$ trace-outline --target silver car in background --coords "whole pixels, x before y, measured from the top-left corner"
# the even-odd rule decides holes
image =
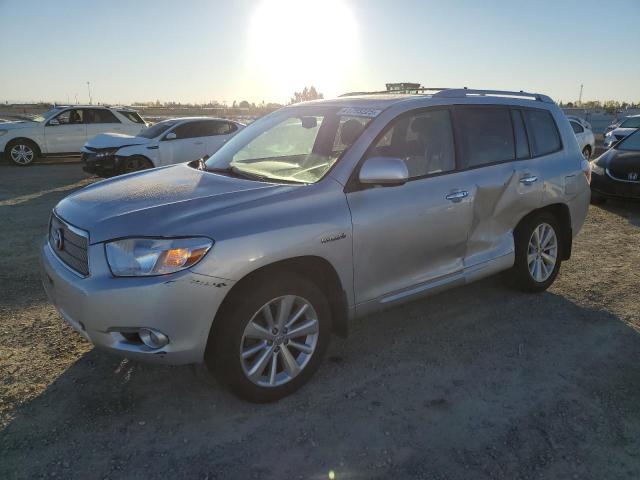
[[[447,89],[424,95],[361,95],[297,104],[265,116],[238,133],[209,159],[151,170],[103,181],[69,195],[55,207],[42,251],[43,282],[49,297],[66,321],[95,345],[135,359],[175,364],[205,362],[238,396],[263,403],[288,395],[304,384],[318,367],[332,332],[346,336],[348,320],[508,270],[514,286],[533,293],[547,289],[557,276],[562,261],[570,258],[572,242],[587,215],[590,193],[587,179],[580,166],[583,158],[571,126],[557,105],[543,94]]]

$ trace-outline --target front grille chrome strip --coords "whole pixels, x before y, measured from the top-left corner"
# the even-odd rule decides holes
[[[605,170],[608,176],[612,179],[616,181],[627,183],[636,184],[640,183],[640,178],[637,180],[630,180],[621,178],[616,176],[607,168]]]
[[[48,243],[50,249],[65,267],[82,278],[88,277],[90,273],[88,257],[89,233],[65,222],[53,211],[49,222]],[[60,230],[63,238],[62,249],[58,251],[53,236],[54,229]]]

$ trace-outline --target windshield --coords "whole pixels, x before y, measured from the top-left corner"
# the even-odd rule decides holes
[[[143,129],[137,136],[141,137],[150,139],[155,138],[162,134],[177,123],[177,121],[164,121],[153,125],[153,126]]]
[[[640,117],[632,117],[627,119],[620,124],[620,128],[640,128]]]
[[[41,114],[37,115],[32,118],[33,121],[39,122],[43,122],[62,110],[62,108],[53,108]]]
[[[619,142],[615,147],[616,150],[627,151],[640,151],[640,130],[639,130],[629,135]]]
[[[207,170],[214,171],[228,170],[265,180],[305,183],[314,183],[321,179],[346,150],[354,143],[371,120],[370,116],[358,116],[359,109],[316,106],[318,107],[298,107],[282,109],[260,119],[244,129],[206,161]],[[363,110],[363,115],[372,112]]]

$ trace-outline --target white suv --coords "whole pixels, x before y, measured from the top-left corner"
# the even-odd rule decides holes
[[[57,155],[78,155],[86,141],[98,134],[110,132],[136,135],[147,125],[136,111],[121,107],[91,106],[60,106],[50,110],[29,120],[2,123],[0,127],[0,152],[4,152],[7,159],[20,166],[29,165],[42,156]]]

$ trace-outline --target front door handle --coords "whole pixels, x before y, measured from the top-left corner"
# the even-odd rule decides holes
[[[530,176],[526,176],[520,179],[520,183],[524,184],[525,185],[530,185],[534,183],[538,180],[538,177],[534,175],[528,175]]]
[[[464,198],[468,197],[468,192],[466,191],[457,191],[449,194],[445,196],[445,199],[455,202],[459,202]]]

